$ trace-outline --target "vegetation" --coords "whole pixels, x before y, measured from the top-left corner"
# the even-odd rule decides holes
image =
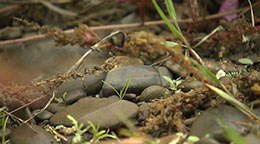
[[[6,128],[9,117],[4,115],[6,114],[2,111],[4,111],[6,107],[2,107],[1,109],[0,107],[0,112],[1,122],[1,126],[0,126],[2,129],[2,138],[1,142],[2,144],[6,144],[8,142],[5,137],[6,132]]]
[[[183,81],[179,79],[181,78],[177,78],[176,80],[170,78],[166,76],[163,76],[164,80],[165,79],[168,83],[169,81],[170,87],[168,88],[174,91],[176,91],[179,84],[180,85],[182,82]]]
[[[77,120],[74,119],[71,115],[67,115],[67,118],[72,121],[73,127],[75,130],[75,135],[72,140],[72,144],[93,144],[99,142],[99,140],[106,138],[110,138],[117,139],[117,136],[113,133],[114,134],[109,134],[109,130],[100,130],[100,122],[96,127],[92,122],[88,121],[89,127],[88,125],[85,129],[84,126],[81,122],[81,124],[78,124]],[[87,132],[92,132],[93,134],[93,136],[91,140],[89,141],[83,141],[82,135]]]
[[[119,96],[120,100],[122,100],[126,94],[127,91],[129,87],[134,76],[133,73],[128,80],[126,82],[124,86],[120,91],[119,93],[118,90],[115,89],[114,86],[113,86],[110,84],[102,80],[102,82],[110,87],[115,91],[118,96]]]
[[[176,20],[176,14],[172,0],[165,0],[166,7],[169,14],[175,25],[171,24],[170,21],[163,12],[157,3],[156,0],[152,0],[153,3],[157,11],[170,29],[174,34],[184,42],[193,56],[195,60],[192,59],[185,56],[184,60],[186,60],[186,63],[190,63],[190,60],[203,74],[203,75],[207,77],[210,81],[211,82],[204,81],[206,86],[217,93],[220,96],[244,113],[260,121],[260,118],[255,114],[245,105],[234,98],[234,97],[227,89],[217,77],[209,70],[204,66],[202,60],[190,46],[189,44],[183,35],[180,29]],[[217,84],[215,85],[219,85],[225,90],[223,91],[209,83]],[[191,70],[190,66],[186,66],[187,70]],[[190,71],[193,72],[194,74],[194,71]]]
[[[67,92],[64,92],[62,96],[63,97],[57,98],[55,98],[55,101],[60,104],[61,103],[65,103],[65,100],[67,96]]]

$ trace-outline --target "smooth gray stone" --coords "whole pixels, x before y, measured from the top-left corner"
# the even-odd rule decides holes
[[[163,85],[163,86],[168,84],[163,78],[163,76],[167,76],[171,78],[172,78],[172,76],[170,72],[165,68],[164,67],[160,68],[150,67],[152,66],[139,65],[141,66],[127,66],[118,68],[110,71],[107,75],[105,79],[105,82],[110,84],[111,85],[118,91],[120,91],[124,86],[129,78],[133,75],[133,78],[128,88],[127,93],[134,93],[138,95],[146,88],[152,85]],[[109,86],[107,84],[103,84],[102,91],[101,89],[102,96],[107,97],[116,94],[114,90]]]
[[[167,88],[157,85],[152,85],[154,86],[150,86],[146,88],[145,88],[139,97],[139,101],[150,101],[154,99],[163,98],[167,97],[171,95],[171,93]]]
[[[46,110],[42,112],[35,117],[42,121],[50,119],[53,115],[52,113]]]
[[[51,112],[51,113],[55,113],[62,110],[62,109],[66,108],[66,105],[64,104],[60,104],[62,103],[58,104],[60,103],[51,103],[47,108],[47,110]]]
[[[51,135],[41,127],[39,126],[33,125],[32,124],[30,128],[26,123],[15,128],[11,133],[11,140],[12,144],[58,144],[55,139],[54,139],[52,135]]]
[[[138,109],[138,106],[134,103],[124,100],[120,100],[113,98],[99,98],[87,97],[81,99],[72,105],[58,112],[50,119],[50,123],[53,125],[61,125],[72,126],[72,125],[71,121],[67,118],[67,115],[70,115],[74,117],[79,123],[83,123],[85,126],[89,125],[87,121],[91,121],[96,127],[100,122],[100,128],[108,128],[112,129],[117,127],[123,124],[125,120],[125,119],[129,119],[135,117],[137,113]]]
[[[210,108],[203,112],[202,115],[197,118],[194,122],[191,127],[190,134],[191,135],[197,136],[201,138],[205,137],[205,135],[209,135],[211,139],[212,138],[215,139],[220,142],[227,142],[225,131],[223,128],[223,125],[228,126],[234,130],[238,132],[242,132],[243,127],[240,125],[233,122],[235,122],[250,123],[251,121],[241,112],[237,109],[233,107],[226,105],[222,104],[215,108]]]
[[[65,98],[65,103],[67,104],[71,104],[75,102],[81,98],[85,97],[86,95],[85,91],[84,91],[81,89],[78,89],[68,92]]]

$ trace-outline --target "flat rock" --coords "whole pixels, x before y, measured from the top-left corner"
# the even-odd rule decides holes
[[[12,144],[57,144],[56,140],[54,139],[52,135],[51,135],[41,127],[39,126],[33,125],[32,124],[30,128],[28,125],[24,124],[23,124],[14,129],[11,133],[11,140]]]
[[[134,103],[124,100],[120,100],[112,98],[97,98],[87,97],[81,99],[72,105],[58,112],[50,119],[50,123],[53,125],[61,125],[72,126],[71,122],[67,117],[68,114],[75,118],[79,123],[83,123],[85,126],[89,125],[87,121],[91,121],[94,125],[98,125],[99,122],[100,124],[100,128],[115,128],[122,124],[125,119],[127,119],[132,118],[136,116],[138,110],[138,106]]]
[[[37,118],[42,121],[47,120],[51,118],[53,114],[50,112],[46,110],[44,110],[44,111],[37,115],[36,114],[36,118]]]
[[[241,132],[243,128],[241,125],[234,123],[235,122],[245,123],[249,123],[250,121],[244,114],[237,109],[233,107],[226,105],[219,105],[218,107],[214,108],[210,108],[203,112],[202,115],[197,118],[192,125],[190,132],[190,136],[191,135],[197,136],[201,138],[206,137],[204,136],[208,134],[211,138],[218,140],[220,142],[224,142],[228,140],[225,137],[225,132],[223,128],[224,127],[220,125],[219,121],[221,121],[224,125],[228,126],[234,130],[238,132]]]
[[[164,98],[170,96],[171,92],[166,88],[158,85],[152,85],[154,86],[150,86],[144,89],[139,98],[139,101],[150,101],[157,98]]]
[[[162,78],[165,76],[172,78],[172,76],[170,72],[165,67],[161,67],[157,68],[149,66],[141,65],[137,65],[139,66],[127,66],[118,68],[110,71],[107,75],[105,79],[106,83],[108,83],[113,86],[116,90],[120,91],[124,86],[129,78],[133,75],[133,78],[131,82],[127,91],[129,93],[134,93],[138,95],[147,87],[148,87],[152,85],[158,85],[167,86],[168,82]],[[102,96],[107,97],[116,94],[114,90],[106,84],[103,84],[102,91],[101,89]]]
[[[75,91],[84,91],[85,93],[85,95],[93,95],[97,93],[101,90],[103,84],[101,80],[104,80],[106,75],[105,73],[99,73],[101,74],[93,75],[85,75],[83,79],[81,78],[73,79],[69,80],[61,85],[57,90],[57,97],[62,97],[62,96],[66,91],[67,93],[67,95],[74,95],[75,93]],[[73,94],[70,94],[71,93]]]
[[[70,104],[73,103],[81,98],[85,97],[86,95],[85,91],[84,91],[81,89],[78,89],[71,91],[67,94],[65,98],[65,102],[66,104]]]
[[[65,106],[67,105],[60,103],[51,103],[47,108],[47,110],[51,112],[51,113],[55,113],[67,107]]]

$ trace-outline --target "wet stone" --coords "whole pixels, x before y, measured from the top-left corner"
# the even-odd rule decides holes
[[[200,140],[194,143],[195,144],[220,144],[220,143],[213,139],[205,138],[201,138]]]
[[[42,112],[36,116],[36,118],[42,121],[47,120],[51,118],[53,114],[50,112],[46,110]]]
[[[210,108],[203,112],[202,115],[197,118],[191,126],[190,135],[198,136],[198,137],[202,138],[208,135],[212,138],[220,142],[227,142],[226,135],[224,131],[223,126],[221,126],[218,120],[221,120],[222,123],[228,126],[234,130],[240,133],[245,128],[240,125],[233,122],[236,121],[242,123],[250,123],[251,121],[241,112],[235,108],[227,105],[222,104],[215,108]]]
[[[171,95],[171,93],[167,88],[157,85],[152,85],[154,86],[150,86],[146,88],[145,88],[139,97],[139,101],[150,101],[154,99],[163,98],[167,97]]]
[[[148,112],[149,108],[149,104],[147,103],[143,103],[139,106],[138,111],[137,118],[139,122],[143,122],[141,121],[145,122],[145,121],[149,116],[149,110]]]
[[[106,83],[108,83],[113,86],[116,90],[120,91],[124,86],[129,78],[133,75],[133,78],[128,88],[127,92],[130,93],[134,93],[138,95],[146,88],[152,85],[168,85],[167,81],[163,79],[163,76],[166,76],[172,78],[172,76],[170,72],[164,67],[155,68],[150,66],[141,65],[139,66],[127,66],[118,68],[110,71],[107,75],[105,79]],[[101,89],[102,96],[107,97],[115,94],[114,90],[106,84],[103,84],[102,91]]]
[[[51,112],[51,113],[55,113],[62,110],[62,109],[66,108],[66,105],[64,104],[60,104],[62,103],[58,104],[60,103],[52,103],[48,106],[47,110]]]
[[[187,92],[193,89],[196,89],[204,86],[204,85],[201,81],[195,80],[185,80],[185,81],[181,83],[178,87],[180,89],[184,92]]]
[[[124,97],[123,99],[132,101],[136,99],[137,95],[136,97],[136,94],[132,93],[127,93]]]
[[[84,95],[93,95],[99,92],[102,87],[102,83],[103,84],[101,80],[104,80],[106,75],[107,74],[101,73],[100,74],[94,75],[85,75],[83,79],[81,78],[80,78],[69,80],[61,85],[57,90],[57,96],[55,97],[62,97],[62,96],[66,91],[69,95],[69,93],[77,90],[79,91],[83,91],[87,94]]]
[[[138,110],[138,106],[134,103],[124,100],[120,100],[113,98],[101,98],[85,97],[87,98],[83,98],[71,105],[61,111],[57,112],[50,120],[51,125],[59,125],[72,126],[71,122],[67,117],[68,114],[75,118],[79,123],[83,123],[85,126],[89,126],[88,121],[91,121],[96,127],[99,122],[100,124],[100,128],[108,128],[112,129],[117,127],[123,124],[122,119],[126,119],[133,118],[136,116]]]
[[[81,89],[78,89],[68,92],[65,98],[65,102],[66,104],[70,104],[73,103],[81,98],[85,97],[86,95],[86,93]]]
[[[54,139],[52,135],[51,135],[41,127],[39,126],[33,125],[32,124],[30,128],[26,123],[15,128],[11,133],[11,140],[12,144],[57,144],[56,140]]]
[[[260,141],[260,135],[258,134],[253,133],[249,133],[249,134],[245,136],[245,140],[247,144],[258,144]]]

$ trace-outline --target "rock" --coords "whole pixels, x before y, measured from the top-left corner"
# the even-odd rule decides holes
[[[55,113],[62,110],[62,109],[66,108],[66,105],[64,104],[55,103],[51,103],[47,108],[47,110],[51,112],[51,113]]]
[[[103,84],[101,80],[104,80],[106,75],[105,73],[99,73],[101,74],[93,75],[85,75],[83,81],[82,78],[72,79],[66,82],[60,86],[57,90],[57,97],[62,97],[62,96],[66,91],[68,95],[70,95],[69,93],[73,91],[83,91],[87,94],[84,95],[93,95],[97,93],[101,90]],[[74,92],[73,92],[74,94],[76,93]]]
[[[31,127],[26,124],[24,124],[15,128],[11,133],[11,140],[12,144],[57,144],[56,140],[54,139],[52,135],[51,135],[41,127],[40,126],[32,125],[31,126]]]
[[[179,90],[180,88],[183,92],[187,92],[193,89],[196,89],[204,86],[204,85],[201,81],[195,80],[185,80],[185,81],[181,83],[178,87]]]
[[[71,91],[68,93],[67,94],[65,98],[65,103],[68,104],[69,104],[73,103],[81,98],[85,97],[86,95],[86,93],[81,89],[78,89]]]
[[[118,68],[110,71],[107,75],[105,79],[106,83],[108,83],[113,86],[116,90],[120,91],[124,86],[129,78],[133,75],[133,78],[131,82],[127,91],[129,93],[134,93],[138,95],[147,87],[153,85],[168,85],[168,82],[162,78],[164,75],[169,77],[172,78],[172,76],[169,71],[165,68],[164,67],[158,68],[151,67],[149,66],[141,65],[139,66],[127,66]],[[116,94],[113,89],[106,84],[103,84],[102,91],[101,89],[102,96],[107,97]]]
[[[246,136],[245,137],[246,144],[259,144],[260,140],[260,135],[257,133],[250,133]]]
[[[136,94],[132,93],[126,93],[126,94],[123,99],[131,101],[134,101],[136,98],[137,97]]]
[[[168,68],[171,72],[177,75],[177,77],[185,77],[189,74],[188,72],[184,67],[170,59],[171,60],[167,60],[164,64],[164,66]]]
[[[219,106],[215,108],[211,108],[207,109],[204,113],[195,120],[191,127],[190,134],[191,135],[197,136],[201,138],[205,137],[205,135],[209,135],[211,139],[212,138],[215,139],[220,142],[226,142],[227,140],[225,137],[225,132],[223,128],[224,127],[220,125],[220,122],[224,125],[228,126],[234,130],[238,132],[240,132],[245,128],[238,124],[237,124],[233,122],[249,123],[250,121],[244,114],[235,108],[227,105],[219,105]]]
[[[46,110],[42,112],[35,117],[42,121],[47,120],[51,118],[53,114],[50,112]]]
[[[195,144],[219,144],[219,142],[215,141],[217,140],[206,138],[201,138],[200,140],[194,143]]]
[[[149,116],[149,104],[147,103],[143,103],[139,106],[138,110],[137,119],[139,122],[145,122],[145,121]]]
[[[171,93],[167,88],[157,85],[152,85],[154,86],[150,86],[144,89],[139,98],[139,101],[150,101],[157,98],[163,98],[167,97],[171,95]]]
[[[119,100],[112,98],[113,99],[107,98],[97,98],[87,97],[81,99],[72,105],[58,112],[50,119],[50,123],[53,125],[61,125],[72,126],[71,122],[67,117],[68,114],[73,116],[79,123],[83,123],[85,126],[89,125],[87,121],[91,121],[96,127],[100,122],[100,128],[108,128],[112,129],[117,127],[122,124],[126,117],[126,119],[127,119],[135,117],[137,113],[138,107],[137,105],[131,102],[124,100]]]

